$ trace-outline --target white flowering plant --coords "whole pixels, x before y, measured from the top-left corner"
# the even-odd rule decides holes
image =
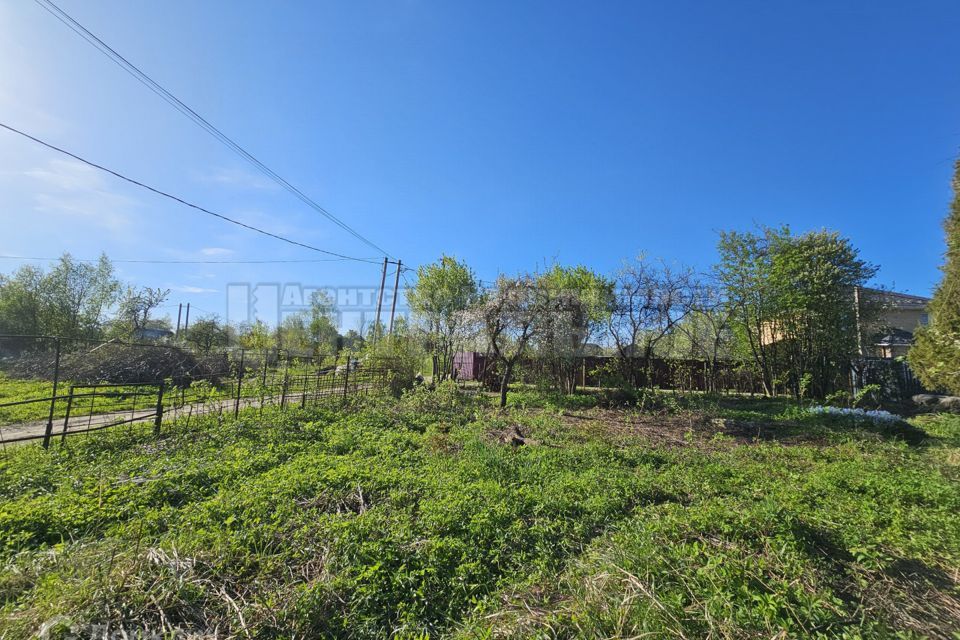
[[[808,414],[844,417],[852,418],[856,421],[867,421],[875,423],[889,424],[902,422],[902,417],[884,410],[868,410],[860,408],[848,408],[829,406],[813,406],[806,409]]]

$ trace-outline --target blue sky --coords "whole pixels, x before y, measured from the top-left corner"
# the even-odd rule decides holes
[[[938,279],[953,160],[960,149],[960,4],[953,2],[424,2],[139,2],[59,0],[62,8],[303,191],[404,262],[416,266],[446,252],[464,258],[485,279],[551,262],[581,263],[606,272],[640,252],[705,269],[714,261],[717,231],[763,224],[836,229],[852,239],[866,259],[881,266],[878,282],[917,294],[928,294]],[[365,258],[377,255],[275,186],[133,79],[33,2],[1,0],[0,10],[0,120],[219,212],[318,246]],[[101,250],[117,259],[310,259],[318,256],[200,216],[0,131],[0,255],[95,257]],[[317,286],[376,286],[379,267],[357,262],[268,265],[118,265],[123,279],[172,289],[170,304],[189,301],[202,312],[225,314],[228,283],[300,283]],[[5,272],[17,261],[1,260]]]

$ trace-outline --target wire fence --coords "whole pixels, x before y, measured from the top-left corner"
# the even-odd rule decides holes
[[[158,434],[164,421],[213,413],[238,415],[241,409],[275,407],[282,409],[307,406],[322,401],[343,400],[390,388],[395,382],[395,368],[389,360],[362,360],[346,355],[321,355],[297,353],[281,349],[200,349],[177,345],[86,340],[43,336],[0,336],[0,446],[38,440],[46,447],[69,436],[140,423],[152,424]]]

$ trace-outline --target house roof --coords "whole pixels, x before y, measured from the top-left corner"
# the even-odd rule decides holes
[[[892,328],[877,337],[875,346],[910,346],[913,342],[913,334],[912,332],[896,328]]]
[[[862,288],[861,290],[864,296],[880,300],[885,304],[899,308],[905,308],[924,309],[931,302],[931,298],[916,295],[884,290],[868,288]]]

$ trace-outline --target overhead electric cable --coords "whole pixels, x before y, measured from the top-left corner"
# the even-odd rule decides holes
[[[389,253],[362,235],[267,166],[232,139],[175,96],[64,11],[50,0],[34,0],[43,8],[95,47],[119,66],[195,123],[279,185],[332,222],[372,248],[389,257]]]
[[[191,265],[202,264],[224,264],[228,265],[243,264],[279,264],[336,262],[340,261],[353,260],[353,258],[335,258],[275,260],[271,259],[259,260],[187,260],[165,259],[118,259],[108,258],[112,263],[141,264],[187,264]],[[0,255],[0,259],[39,261],[55,262],[61,258],[37,257],[13,255]],[[74,261],[88,263],[96,263],[100,259],[87,259],[75,258],[71,256]],[[370,262],[379,263],[372,259],[361,259]]]
[[[1,127],[37,143],[45,147],[70,157],[92,167],[110,174],[118,178],[206,214],[247,229],[296,246],[347,260],[376,264],[380,261],[354,257],[323,249],[282,236],[239,221],[187,201],[183,199],[128,177],[118,172],[88,160],[78,155],[51,144],[6,124],[0,123]]]

